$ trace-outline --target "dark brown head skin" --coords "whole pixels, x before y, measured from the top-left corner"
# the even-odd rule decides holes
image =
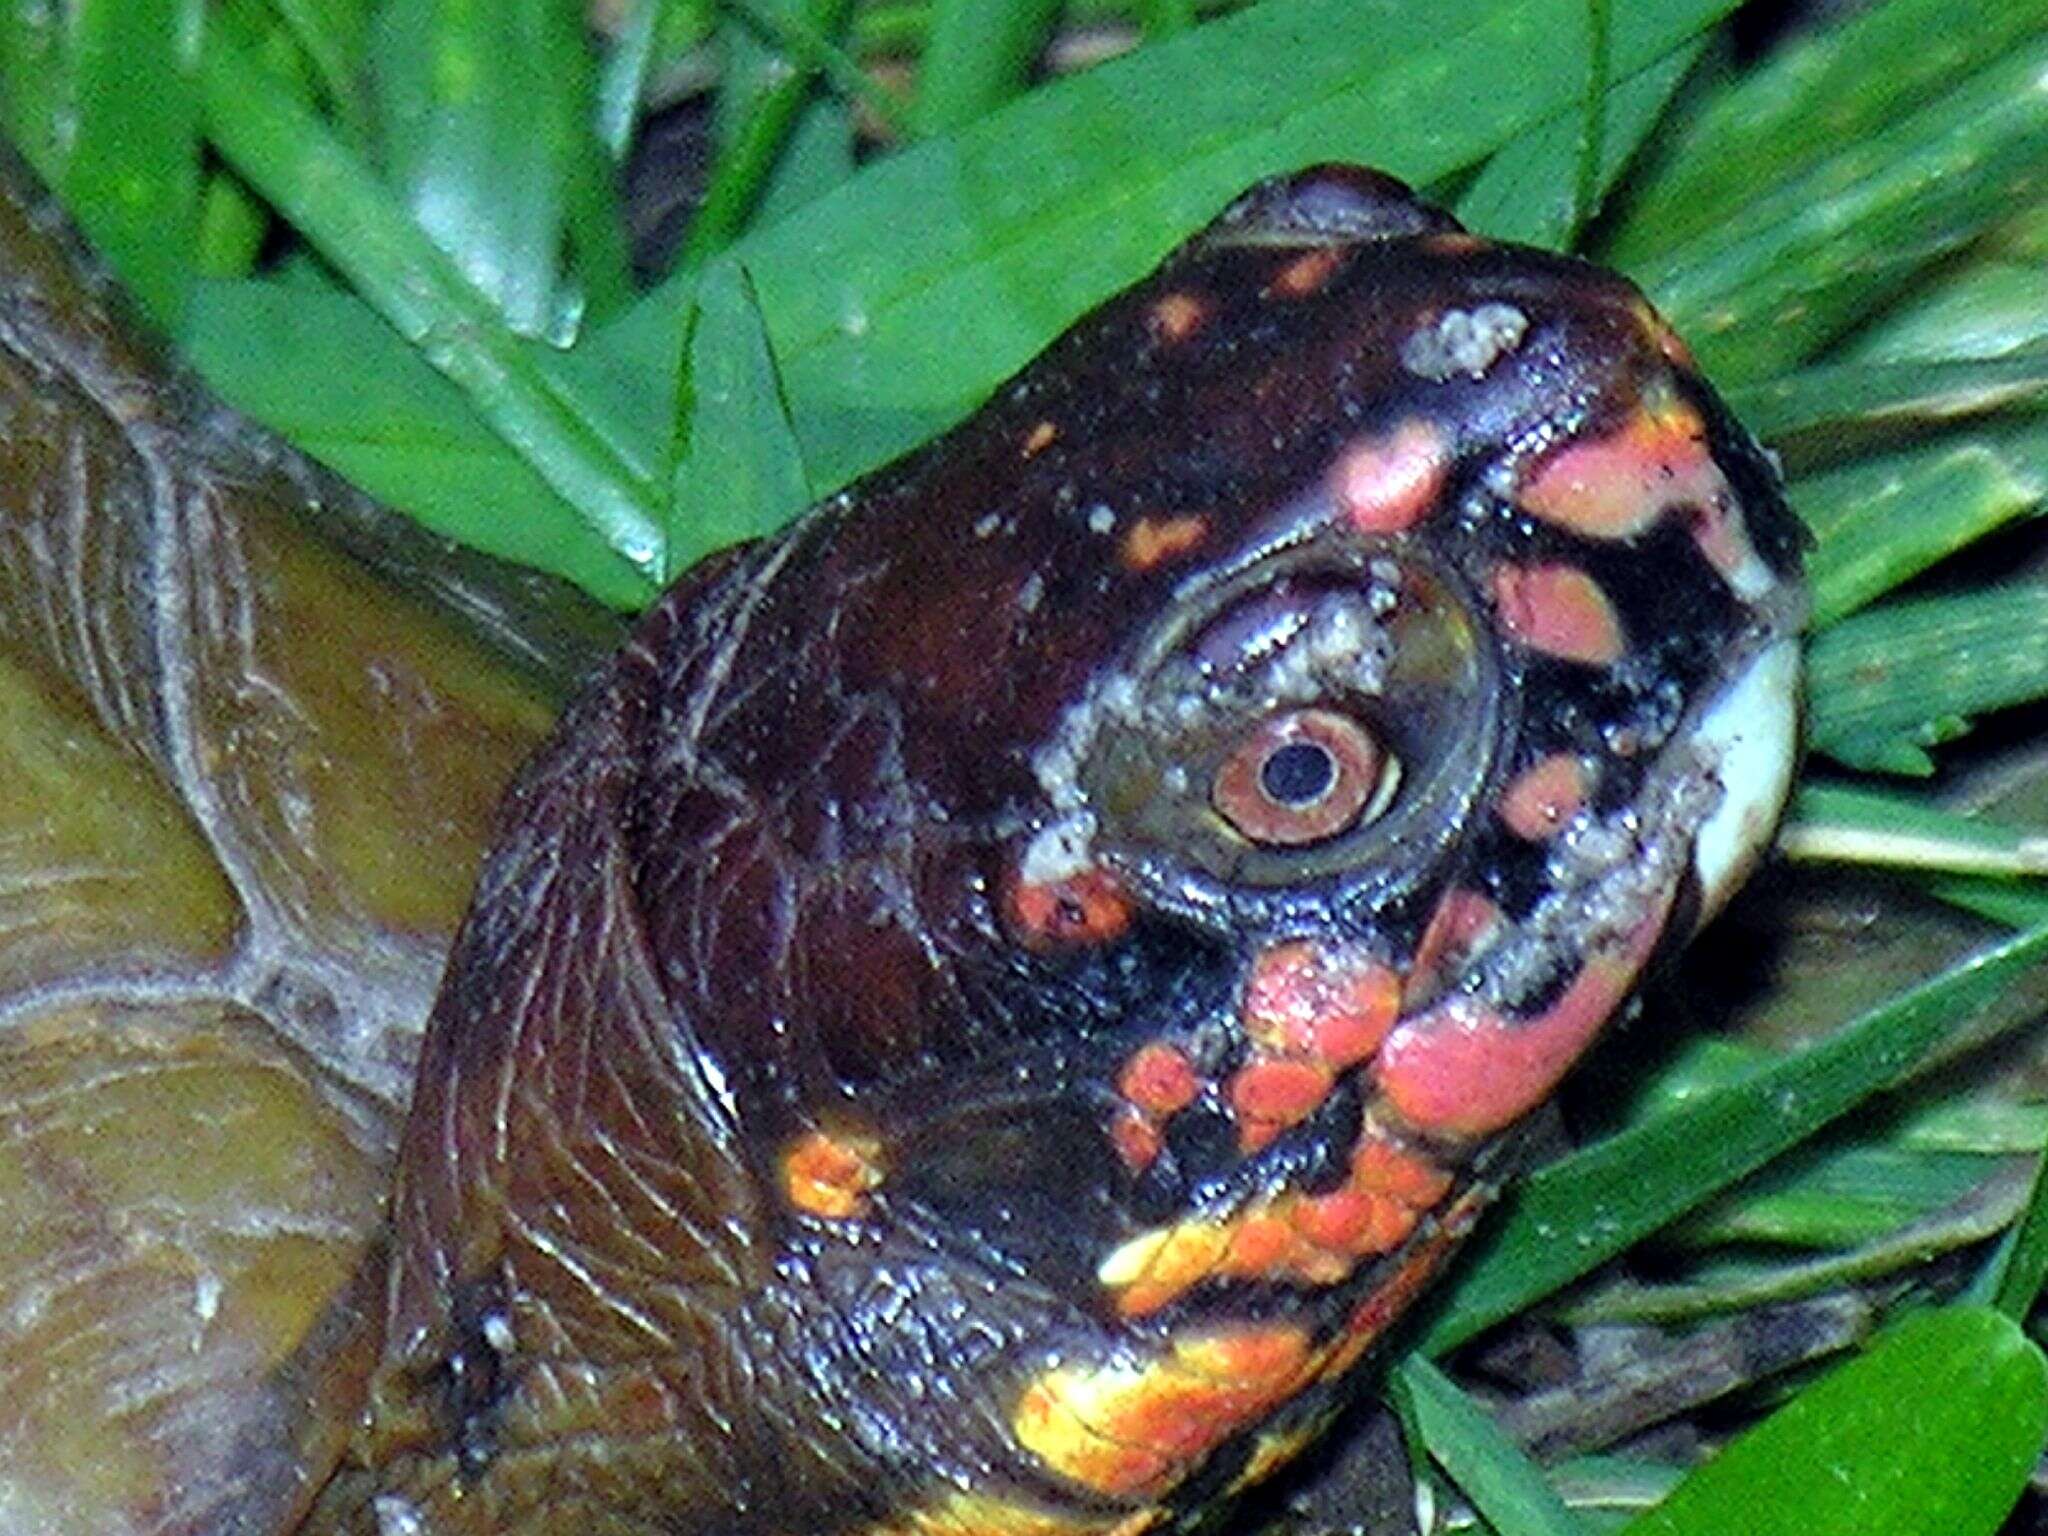
[[[1149,279],[1086,318],[958,430],[765,540],[692,571],[590,686],[514,791],[430,1026],[396,1194],[385,1341],[365,1431],[312,1518],[312,1530],[1012,1536],[1140,1531],[1265,1473],[1320,1423],[1340,1383],[1471,1223],[1509,1135],[1625,1000],[1643,967],[1724,896],[1770,828],[1790,765],[1798,538],[1766,464],[1628,283],[1575,261],[1476,240],[1381,176],[1331,167],[1258,187]]]

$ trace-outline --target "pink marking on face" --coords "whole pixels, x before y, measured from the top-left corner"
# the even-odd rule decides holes
[[[1361,533],[1382,535],[1403,532],[1421,520],[1434,506],[1443,489],[1450,465],[1449,447],[1442,432],[1426,420],[1411,417],[1388,433],[1355,441],[1339,455],[1332,472],[1332,489],[1341,514]]]
[[[1256,956],[1247,983],[1243,1012],[1247,1035],[1270,1049],[1316,1058],[1339,1072],[1371,1057],[1393,1024],[1399,1009],[1400,979],[1391,969],[1354,950],[1328,948],[1304,939],[1275,944]]]
[[[1545,757],[1519,775],[1503,793],[1498,810],[1503,821],[1515,834],[1532,842],[1547,841],[1583,808],[1589,791],[1588,774],[1584,762],[1576,755],[1559,753]]]
[[[1604,540],[1630,537],[1645,530],[1670,507],[1686,502],[1704,503],[1725,490],[1726,482],[1710,453],[1705,426],[1697,413],[1664,390],[1612,433],[1602,438],[1566,442],[1540,461],[1517,492],[1516,503],[1539,518],[1583,536]]]
[[[1668,891],[1656,910],[1614,951],[1593,956],[1548,1011],[1528,1019],[1515,1019],[1472,997],[1456,996],[1398,1026],[1380,1052],[1377,1081],[1385,1098],[1410,1126],[1429,1133],[1477,1139],[1504,1128],[1546,1098],[1588,1045],[1633,983],[1661,931],[1672,897]]]
[[[1599,666],[1613,665],[1627,649],[1618,619],[1605,593],[1587,572],[1569,565],[1551,564],[1531,566],[1501,565],[1493,571],[1493,596],[1504,629],[1524,646],[1564,659]]]

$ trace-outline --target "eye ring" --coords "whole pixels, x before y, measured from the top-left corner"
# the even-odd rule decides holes
[[[1324,841],[1385,810],[1399,777],[1399,765],[1362,723],[1336,711],[1311,708],[1288,711],[1263,720],[1232,749],[1214,776],[1210,796],[1213,807],[1235,831],[1256,844],[1293,847]]]

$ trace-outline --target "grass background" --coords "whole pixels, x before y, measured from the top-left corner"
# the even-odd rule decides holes
[[[3,125],[161,329],[222,396],[405,513],[468,545],[558,574],[614,608],[634,610],[707,549],[756,533],[958,419],[1080,312],[1138,276],[1252,179],[1323,158],[1369,162],[1436,193],[1482,233],[1586,251],[1642,282],[1746,420],[1784,456],[1794,503],[1814,531],[1809,765],[1784,842],[1793,860],[1891,870],[1886,926],[1847,937],[1694,1040],[1606,1073],[1581,1147],[1521,1184],[1387,1378],[1431,1505],[1447,1526],[1534,1533],[1993,1532],[2022,1497],[2042,1449],[2048,1381],[2029,1331],[2048,1268],[2047,1112],[2023,1067],[2048,937],[2048,771],[2035,770],[2048,678],[2048,595],[2031,530],[2048,475],[2048,0],[1889,0],[1743,47],[1730,0],[1077,0],[521,0],[0,0]],[[1504,1324],[1573,1337],[1644,1323],[1699,1339],[1805,1298],[1858,1296],[1892,1322],[1838,1368],[1745,1376],[1678,1452],[1638,1438],[1605,1457],[1550,1458],[1484,1376],[1435,1364]],[[635,259],[623,174],[657,112],[698,112],[706,157],[674,259],[652,278]],[[1963,954],[1925,939],[1938,903],[1998,937]],[[1854,981],[1875,942],[1897,943],[1908,972],[1874,996]]]

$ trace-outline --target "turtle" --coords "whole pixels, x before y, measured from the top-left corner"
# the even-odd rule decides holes
[[[955,429],[760,539],[709,556],[621,635],[487,562],[436,561],[432,598],[397,591],[356,561],[421,566],[424,535],[378,535],[360,497],[238,423],[139,345],[16,169],[1,218],[7,452],[0,644],[9,696],[4,977],[0,1524],[27,1529],[330,1536],[1122,1536],[1178,1528],[1284,1467],[1337,1418],[1386,1332],[1435,1277],[1525,1152],[1531,1116],[1653,969],[1729,899],[1767,843],[1797,756],[1802,537],[1770,462],[1631,284],[1579,260],[1481,239],[1379,172],[1326,164],[1256,184],[1139,283],[1087,315]]]

